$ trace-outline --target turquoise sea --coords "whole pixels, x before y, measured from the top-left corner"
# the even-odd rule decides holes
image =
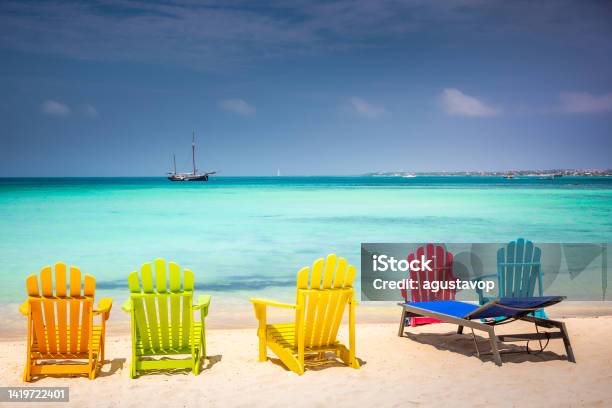
[[[520,236],[543,242],[612,242],[612,178],[571,177],[549,180],[527,177],[508,180],[500,177],[422,177],[413,178],[374,177],[216,177],[207,183],[172,183],[163,178],[62,178],[0,179],[0,295],[3,303],[19,302],[25,296],[24,278],[44,266],[62,260],[96,276],[99,291],[125,294],[127,274],[148,260],[163,256],[195,271],[198,286],[237,297],[269,290],[291,295],[297,269],[330,252],[341,254],[357,266],[360,262],[360,242],[506,242]]]

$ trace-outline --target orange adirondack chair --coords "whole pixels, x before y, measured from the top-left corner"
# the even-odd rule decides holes
[[[94,309],[95,279],[90,275],[84,275],[84,285],[81,289],[81,272],[76,266],[70,266],[69,271],[70,283],[69,292],[66,277],[66,264],[58,261],[55,265],[55,292],[53,282],[51,266],[43,267],[40,273],[40,287],[37,275],[29,275],[26,279],[28,298],[20,307],[20,312],[28,318],[27,322],[28,326],[26,363],[23,379],[30,382],[33,375],[61,374],[87,374],[90,379],[94,379],[98,368],[104,363],[105,322],[109,316],[112,305],[112,298],[100,299],[98,309]],[[94,325],[93,316],[100,316],[100,324]]]
[[[440,281],[438,282],[452,281],[456,279],[453,273],[453,254],[446,251],[445,247],[441,245],[435,245],[430,243],[417,248],[415,253],[409,254],[407,258],[409,262],[423,257],[427,260],[432,260],[431,264],[432,266],[431,271],[410,271],[409,278],[413,281],[418,283],[418,288],[414,289],[410,289],[410,297],[406,289],[400,289],[405,302],[419,302],[439,300],[455,300],[456,289],[451,290],[446,289],[435,292],[431,290],[424,289],[422,284],[426,281]],[[410,318],[409,324],[413,327],[423,324],[438,323],[442,321],[430,317],[419,316]]]

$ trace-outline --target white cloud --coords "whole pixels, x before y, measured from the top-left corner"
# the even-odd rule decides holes
[[[500,114],[501,110],[488,105],[484,102],[472,96],[466,94],[455,88],[445,88],[442,93],[442,102],[446,112],[451,115],[457,115],[475,117],[485,117],[496,116]]]
[[[42,103],[41,110],[44,114],[52,116],[69,116],[71,113],[71,109],[66,105],[62,103],[52,100],[47,100]]]
[[[85,104],[83,107],[82,111],[85,116],[92,118],[96,118],[100,115],[99,114],[96,108],[93,106],[89,104]]]
[[[350,97],[349,101],[351,108],[351,110],[360,115],[372,119],[377,119],[383,117],[389,113],[386,109],[380,106],[376,106],[369,103],[363,99],[356,97]]]
[[[246,116],[255,114],[256,110],[252,105],[241,99],[229,99],[220,101],[219,106],[224,110]]]
[[[560,95],[560,99],[561,103],[560,110],[566,113],[595,113],[612,111],[612,93],[601,95],[595,95],[585,92],[562,92]]]

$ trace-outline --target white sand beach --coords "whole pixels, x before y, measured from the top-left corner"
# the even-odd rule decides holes
[[[208,331],[208,355],[202,371],[197,377],[186,371],[160,372],[144,375],[134,380],[129,378],[130,339],[123,324],[111,324],[107,342],[107,361],[96,380],[91,381],[85,378],[44,378],[31,382],[30,386],[69,386],[71,399],[67,406],[78,407],[243,407],[247,406],[298,407],[344,407],[367,406],[390,407],[421,406],[490,406],[494,404],[505,406],[581,406],[604,407],[612,405],[612,350],[609,339],[612,335],[612,317],[577,317],[561,318],[567,325],[577,361],[576,365],[564,359],[564,349],[561,340],[552,340],[543,354],[509,354],[503,356],[504,365],[498,368],[488,356],[476,357],[471,334],[457,335],[453,325],[437,324],[407,329],[404,337],[397,337],[397,323],[390,320],[399,316],[399,310],[387,307],[358,307],[357,351],[362,367],[356,371],[337,362],[310,364],[302,377],[285,369],[272,353],[268,351],[269,361],[264,363],[257,362],[257,340],[253,321],[249,320],[249,328],[218,328],[213,318]],[[25,352],[25,341],[17,334],[5,337],[0,344],[0,384],[4,386],[24,386],[21,379]],[[524,322],[499,327],[498,333],[531,330],[531,326]],[[483,349],[487,347],[485,338],[478,337]],[[340,334],[341,339],[347,339],[345,326]],[[562,311],[555,310],[552,317],[557,318]],[[509,347],[516,349],[523,343],[515,343]]]

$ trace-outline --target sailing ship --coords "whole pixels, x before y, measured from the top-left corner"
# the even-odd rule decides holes
[[[210,175],[216,174],[216,171],[200,173],[198,173],[195,160],[195,150],[196,146],[195,129],[192,135],[192,162],[193,168],[191,173],[177,173],[176,168],[176,162],[175,155],[173,155],[173,172],[168,174],[167,178],[171,181],[208,181]]]

